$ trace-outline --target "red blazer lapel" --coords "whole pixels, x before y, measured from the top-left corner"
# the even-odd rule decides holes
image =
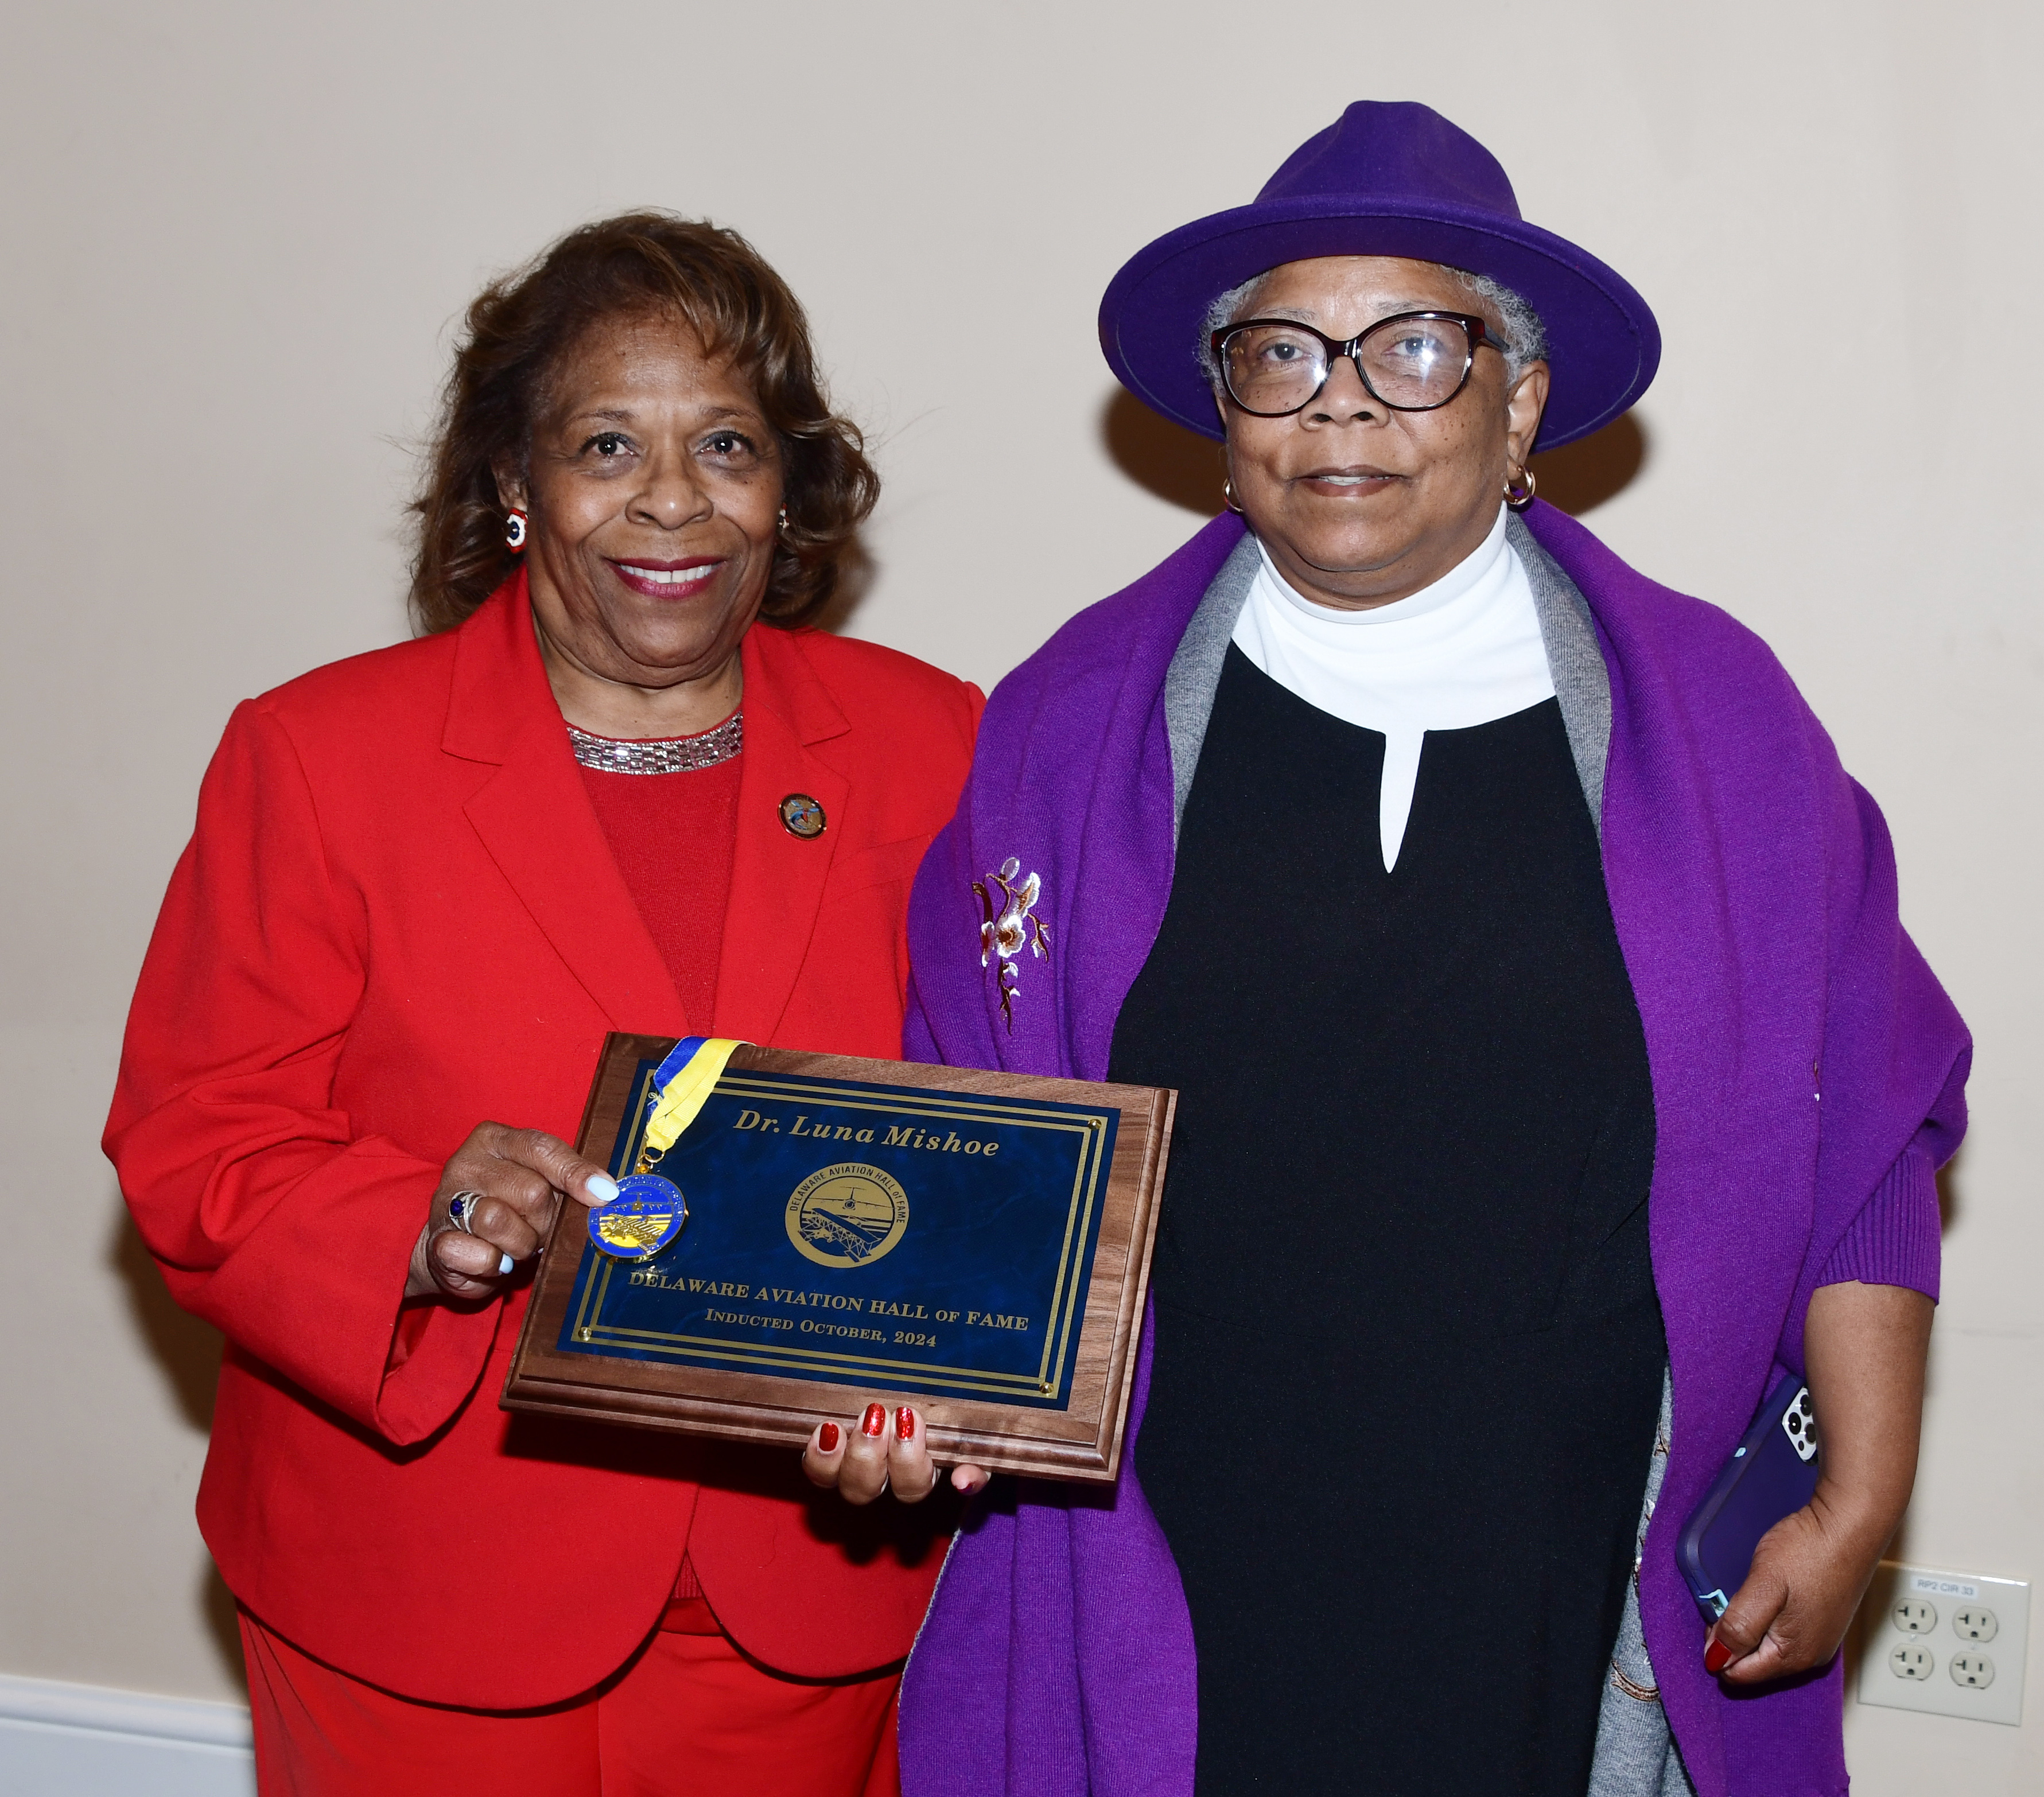
[[[850,783],[812,752],[812,745],[846,733],[851,726],[809,667],[793,637],[769,625],[755,625],[743,646],[745,730],[732,883],[720,960],[715,1028],[720,1035],[770,1044],[811,950],[812,938],[828,923],[819,917],[826,880],[846,824]],[[781,822],[780,803],[793,793],[814,799],[824,808],[827,825],[822,835],[806,840],[791,834]]]
[[[464,809],[496,865],[555,950],[618,1030],[686,1033],[690,1025],[666,966],[626,886],[590,805],[538,651],[522,573],[486,604],[459,632],[443,749],[462,758],[496,766],[498,771],[467,801]]]

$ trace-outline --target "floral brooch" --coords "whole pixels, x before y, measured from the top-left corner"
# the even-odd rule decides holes
[[[997,958],[997,984],[1001,1012],[1010,1035],[1013,1027],[1012,1001],[1019,986],[1019,973],[1013,962],[1027,947],[1035,957],[1048,959],[1051,935],[1046,924],[1032,912],[1042,893],[1040,877],[1033,871],[1018,882],[1020,860],[1010,856],[983,881],[974,881],[971,889],[980,901],[983,918],[980,931],[982,949],[982,968]],[[997,888],[1000,902],[997,910],[995,891]]]

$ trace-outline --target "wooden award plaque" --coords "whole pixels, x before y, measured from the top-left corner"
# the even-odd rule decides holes
[[[851,1421],[869,1400],[913,1403],[925,1418],[934,1457],[1051,1479],[1105,1482],[1116,1476],[1174,1105],[1170,1090],[744,1046],[736,1050],[701,1112],[659,1164],[686,1197],[688,1219],[670,1243],[644,1260],[616,1258],[593,1245],[584,1206],[564,1200],[542,1256],[502,1404],[741,1441],[800,1447],[819,1420]],[[670,1039],[613,1034],[605,1044],[578,1139],[582,1153],[620,1176],[635,1167]]]

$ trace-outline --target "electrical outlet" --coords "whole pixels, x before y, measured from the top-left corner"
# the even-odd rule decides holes
[[[1921,1598],[1904,1599],[1894,1606],[1890,1612],[1892,1626],[1910,1635],[1922,1635],[1935,1629],[1938,1618],[1935,1607]]]
[[[1932,1651],[1919,1642],[1906,1641],[1896,1646],[1888,1655],[1888,1668],[1896,1676],[1918,1683],[1927,1680],[1934,1674],[1935,1662]]]
[[[1969,1689],[1985,1689],[1993,1682],[1995,1670],[1991,1657],[1977,1650],[1966,1650],[1955,1654],[1950,1662],[1950,1676],[1954,1684]]]
[[[1857,1694],[1860,1703],[2015,1725],[2021,1722],[2030,1592],[2028,1584],[1886,1562],[1879,1568],[1862,1608],[1862,1649]]]
[[[1962,1607],[1953,1613],[1952,1625],[1954,1634],[1963,1640],[1976,1642],[1992,1641],[1998,1631],[1998,1620],[1992,1611],[1982,1604]]]

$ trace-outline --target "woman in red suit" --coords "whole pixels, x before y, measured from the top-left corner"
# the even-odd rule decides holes
[[[426,491],[413,597],[421,639],[317,670],[237,709],[212,765],[139,982],[106,1143],[139,1225],[179,1302],[224,1331],[228,1344],[198,1517],[241,1614],[265,1791],[837,1795],[893,1791],[893,1688],[943,1559],[944,1518],[887,1500],[858,1510],[816,1490],[790,1457],[505,1413],[496,1403],[525,1304],[531,1260],[558,1203],[603,1201],[610,1181],[567,1146],[606,1031],[691,1033],[882,1058],[899,1052],[909,881],[961,789],[982,699],[974,689],[897,653],[800,628],[824,605],[878,485],[851,427],[828,411],[795,300],[742,239],[709,226],[642,213],[582,229],[472,306]],[[889,1471],[905,1497],[933,1481],[916,1417],[869,1411],[812,1440],[811,1472],[866,1496]]]

